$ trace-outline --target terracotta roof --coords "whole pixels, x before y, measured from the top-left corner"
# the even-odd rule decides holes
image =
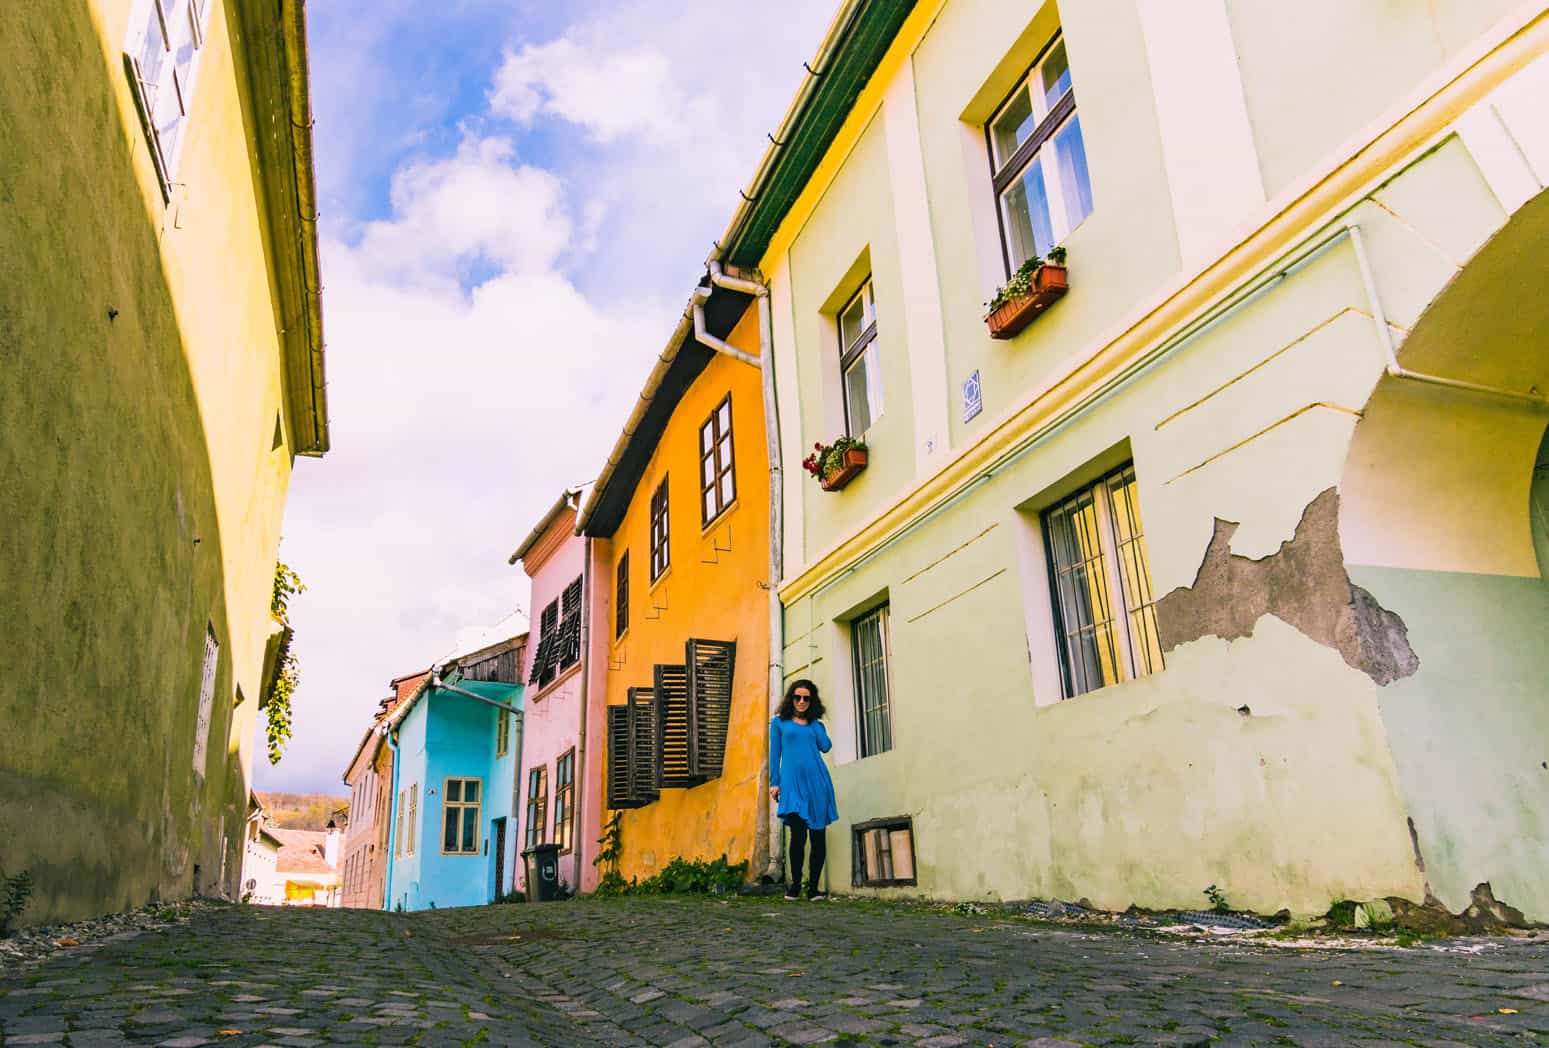
[[[272,827],[267,831],[278,839],[281,845],[276,862],[276,872],[334,873],[336,868],[325,861],[325,844],[327,836],[326,832],[288,829]]]

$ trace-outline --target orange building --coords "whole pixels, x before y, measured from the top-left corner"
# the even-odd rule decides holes
[[[717,289],[706,304],[707,330],[747,356],[744,360],[702,346],[685,320],[670,340],[604,470],[582,508],[577,526],[593,540],[597,585],[589,653],[605,703],[590,703],[589,720],[608,742],[594,750],[602,760],[603,817],[622,812],[620,871],[626,879],[652,875],[673,859],[749,861],[749,877],[762,873],[768,858],[765,803],[769,646],[769,471],[759,353],[758,313],[747,296]]]

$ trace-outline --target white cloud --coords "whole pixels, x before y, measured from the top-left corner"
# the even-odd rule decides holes
[[[460,263],[482,262],[515,272],[540,272],[553,267],[570,242],[572,230],[559,179],[548,170],[515,163],[515,146],[508,138],[478,138],[466,135],[453,157],[412,161],[392,178],[392,218],[366,223],[356,255],[363,266],[379,275],[400,276],[441,272]]]
[[[585,129],[597,142],[608,143],[627,135],[637,135],[655,144],[677,143],[692,137],[694,127],[714,116],[715,108],[707,97],[690,93],[675,81],[671,61],[661,51],[638,46],[622,51],[609,51],[593,46],[584,46],[567,37],[539,45],[527,45],[507,55],[495,78],[490,97],[490,110],[520,123],[530,123],[542,113],[551,114]]]
[[[414,671],[480,637],[529,601],[528,579],[506,557],[563,488],[595,477],[677,318],[713,236],[719,232],[801,73],[834,0],[795,0],[764,8],[684,7],[666,0],[615,0],[542,43],[513,41],[486,95],[488,111],[459,117],[460,142],[449,154],[410,157],[394,171],[386,214],[326,213],[323,273],[333,450],[322,462],[297,461],[281,555],[301,572],[310,588],[292,605],[302,672],[291,751],[277,770],[260,761],[259,783],[265,787],[338,788],[338,778],[390,677]],[[414,67],[372,69],[347,54],[338,63],[352,75],[318,81],[345,90],[359,77],[414,77]],[[403,141],[446,142],[447,135],[408,126]],[[419,19],[417,4],[385,9],[383,18]],[[357,151],[371,148],[371,138],[346,131],[340,142]],[[374,113],[361,126],[393,126],[392,113]],[[336,198],[354,205],[370,196],[342,188]],[[343,47],[356,38],[341,28],[327,38]],[[326,68],[336,56],[322,49],[313,65]],[[392,35],[379,24],[368,39]]]

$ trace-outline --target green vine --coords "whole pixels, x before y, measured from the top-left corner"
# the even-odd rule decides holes
[[[624,881],[619,868],[622,855],[622,836],[621,832],[622,812],[615,810],[603,828],[603,835],[598,839],[599,851],[592,862],[602,870],[596,893],[599,897],[612,897],[626,894],[630,886]]]
[[[0,875],[0,937],[9,934],[12,921],[21,914],[25,908],[33,890],[33,882],[29,872],[25,871],[13,876]]]
[[[306,587],[296,572],[283,562],[277,562],[272,591],[271,614],[282,627],[272,680],[265,698],[267,751],[271,764],[277,764],[281,758],[286,744],[292,736],[292,699],[299,682],[299,664],[292,647],[293,631],[289,622],[289,605],[292,597],[305,591]]]

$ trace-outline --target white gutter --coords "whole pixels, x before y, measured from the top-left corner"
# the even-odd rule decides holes
[[[775,132],[769,136],[770,140],[746,191],[741,192],[741,202],[715,246],[712,258],[718,260],[737,236],[772,172],[776,160],[786,144],[793,125],[806,107],[817,84],[828,71],[839,41],[845,37],[850,26],[867,0],[845,0],[826,31],[812,62],[803,65],[807,74]]]
[[[769,288],[760,282],[726,274],[718,259],[708,263],[711,282],[714,286],[754,296],[758,307],[760,351],[757,359],[704,332],[703,302],[711,295],[709,288],[696,288],[692,299],[696,339],[710,348],[761,369],[767,456],[769,467],[769,554],[768,569],[769,657],[766,699],[772,716],[779,706],[784,685],[783,656],[783,609],[778,592],[783,573],[783,473],[778,404],[775,382]],[[767,857],[765,875],[773,880],[783,874],[783,836],[766,788],[768,761],[766,753],[765,770],[759,780],[759,822],[755,829],[754,862],[762,851]]]
[[[634,434],[642,423],[666,375],[692,330],[693,319],[690,312],[686,309],[648,377],[633,409],[604,465],[581,504],[575,528],[577,535],[583,532],[596,508],[599,499],[610,483],[612,475],[629,447]]]

